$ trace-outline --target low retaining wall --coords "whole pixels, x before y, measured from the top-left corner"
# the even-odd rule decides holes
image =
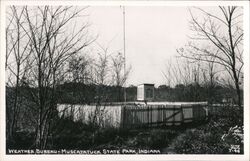
[[[75,121],[81,121],[87,124],[91,123],[95,123],[102,127],[120,127],[124,128],[137,127],[148,127],[159,126],[178,125],[189,122],[203,120],[207,118],[208,114],[207,103],[205,102],[183,103],[179,102],[175,103],[153,102],[155,103],[149,103],[146,105],[142,103],[131,103],[124,105],[125,104],[109,105],[99,105],[101,106],[93,105],[70,105],[64,104],[58,105],[57,109],[59,112],[59,116],[64,118],[69,117]]]

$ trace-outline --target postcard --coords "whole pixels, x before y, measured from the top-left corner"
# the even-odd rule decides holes
[[[245,1],[42,1],[7,1],[1,1],[1,146],[1,160],[7,161],[14,160],[159,160],[237,160],[245,161],[249,160],[249,2]]]

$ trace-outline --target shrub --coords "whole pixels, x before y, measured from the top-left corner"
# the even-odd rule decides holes
[[[175,153],[196,154],[224,154],[233,153],[229,150],[231,146],[232,145],[240,145],[240,149],[244,150],[243,149],[243,127],[240,127],[236,126],[232,128],[229,127],[232,125],[231,119],[221,118],[216,120],[213,119],[208,122],[208,124],[199,127],[194,129],[190,129],[186,130],[183,134],[179,135],[175,140],[170,146],[177,152]]]
[[[218,137],[218,136],[213,135],[211,132],[206,133],[202,130],[196,129],[190,129],[185,132],[185,133],[178,136],[171,146],[174,148],[177,153],[192,154],[211,154],[222,153],[226,153],[226,149],[225,147]]]
[[[168,145],[175,136],[176,138],[177,132],[178,131],[167,129],[149,129],[147,130],[143,130],[139,131],[139,129],[136,135],[135,133],[135,136],[132,136],[128,137],[125,143],[127,146],[136,148],[149,149],[161,149],[168,146]]]
[[[234,153],[239,153],[243,154],[244,148],[243,143],[244,145],[244,130],[243,126],[237,127],[239,126],[234,126],[236,127],[231,127],[226,134],[224,134],[221,138],[229,148],[229,152]],[[236,149],[233,148],[236,147]]]

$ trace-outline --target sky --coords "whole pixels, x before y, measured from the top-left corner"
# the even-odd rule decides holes
[[[155,6],[125,6],[125,31],[126,53],[126,62],[127,66],[132,65],[132,70],[127,81],[127,86],[132,85],[137,85],[143,83],[153,83],[157,85],[164,84],[165,82],[162,72],[165,68],[165,62],[169,59],[176,56],[176,49],[184,46],[187,41],[187,36],[189,31],[188,24],[188,18],[189,14],[186,7]],[[89,7],[89,16],[90,30],[94,33],[98,33],[97,42],[102,45],[108,47],[110,52],[114,52],[119,51],[123,53],[123,17],[122,10],[119,6],[107,7],[98,6],[98,7]]]

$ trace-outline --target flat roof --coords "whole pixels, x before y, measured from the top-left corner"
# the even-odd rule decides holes
[[[139,84],[138,86],[143,85],[154,86],[154,84],[146,83],[141,83],[143,84]]]

